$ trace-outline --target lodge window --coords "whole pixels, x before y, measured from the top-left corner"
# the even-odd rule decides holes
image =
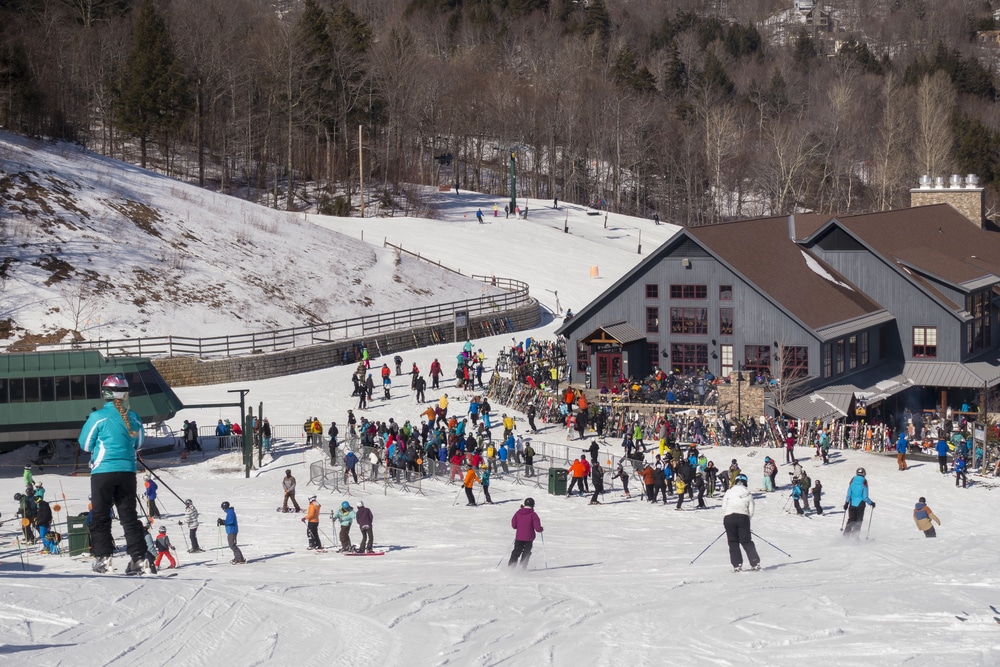
[[[915,326],[913,329],[913,335],[912,356],[916,358],[936,358],[936,327]]]
[[[782,352],[783,358],[783,378],[790,378],[803,377],[808,374],[808,347],[804,346],[788,346],[783,348]]]
[[[671,368],[674,373],[685,375],[707,370],[708,364],[708,346],[704,344],[696,344],[674,343],[671,347]]]
[[[590,353],[590,346],[586,343],[577,341],[576,365],[579,372],[586,372],[589,363]]]
[[[646,298],[654,299],[658,298],[658,284],[645,284],[645,290]]]
[[[848,363],[849,369],[854,369],[857,367],[858,357],[858,349],[857,336],[853,335],[848,338]]]
[[[733,371],[733,362],[734,346],[730,344],[723,344],[720,346],[721,358],[721,376],[724,377],[731,375]]]
[[[825,343],[823,346],[823,378],[830,378],[832,375],[832,353],[833,351],[831,343]]]
[[[659,324],[658,307],[646,307],[646,333],[659,333]]]
[[[72,400],[101,399],[100,388],[104,376],[99,375],[71,376],[53,376],[0,379],[0,404],[26,402],[30,403]],[[146,395],[146,391],[137,374],[133,382],[130,378],[131,395]],[[151,371],[146,382],[156,387],[155,393],[162,393],[162,388],[156,383]]]
[[[732,300],[733,296],[733,290],[732,285],[719,285],[719,300]]]
[[[659,343],[655,342],[648,342],[647,345],[648,354],[649,354],[650,365],[654,367],[658,367],[659,365],[658,356],[659,358]]]
[[[865,331],[861,333],[860,341],[861,343],[861,366],[867,366],[870,360],[869,343],[869,331]]]
[[[879,347],[878,354],[878,359],[881,360],[885,359],[888,351],[888,334],[886,326],[883,325],[879,327],[878,334],[878,343]]]
[[[707,309],[701,308],[670,308],[671,324],[671,333],[678,334],[708,334]]]
[[[733,335],[733,308],[720,308],[720,335]]]
[[[844,374],[845,368],[846,347],[844,339],[839,339],[836,343],[836,375]]]
[[[670,299],[707,299],[707,285],[670,285]]]
[[[747,345],[745,348],[745,369],[755,375],[769,376],[771,367],[771,349],[769,345]]]
[[[967,353],[973,353],[989,347],[991,342],[991,308],[989,291],[983,291],[966,297],[966,309],[973,318],[967,325]]]

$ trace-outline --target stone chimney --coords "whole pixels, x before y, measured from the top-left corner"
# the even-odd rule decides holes
[[[978,176],[970,174],[965,177],[955,174],[947,178],[939,176],[932,179],[928,174],[920,177],[918,187],[911,189],[911,207],[931,205],[945,203],[950,204],[978,227],[983,228],[985,223],[985,189],[979,186]]]

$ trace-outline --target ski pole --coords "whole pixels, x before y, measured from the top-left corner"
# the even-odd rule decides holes
[[[540,533],[543,549],[543,561],[545,565],[545,569],[547,570],[548,569],[547,558],[545,547],[544,533]]]
[[[716,537],[713,541],[700,552],[689,564],[693,564],[697,560],[726,533],[723,531],[720,535]]]
[[[869,525],[866,534],[866,540],[869,539],[870,532],[872,520],[873,520],[874,509],[874,505],[873,504],[871,512],[869,516]]]
[[[187,550],[190,551],[191,547],[188,541],[187,537],[184,533],[183,524],[184,526],[183,521],[178,521],[178,525],[182,527],[182,537],[184,541]]]
[[[494,569],[497,570],[505,558],[509,558],[509,556],[502,556],[500,560]],[[511,545],[511,549],[512,549],[516,540],[516,538],[512,541]]]
[[[220,557],[222,546],[222,529],[221,525],[217,526],[218,530],[218,543],[216,551],[216,561],[218,562]]]
[[[22,548],[20,537],[16,537],[16,541],[17,543],[23,572],[26,568],[25,563],[25,554]]]
[[[335,543],[335,541],[327,534],[323,531],[321,527],[318,527],[319,532],[331,543]]]
[[[791,557],[791,555],[767,540],[763,538],[756,533],[752,531],[750,531],[752,535],[760,539],[780,552],[784,554],[789,557]]]
[[[842,522],[842,526],[840,530],[843,532],[846,525],[847,515],[848,517],[848,511],[844,511],[844,516]]]

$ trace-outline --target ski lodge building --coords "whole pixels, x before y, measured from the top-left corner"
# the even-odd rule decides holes
[[[985,219],[985,195],[974,176],[932,180],[926,175],[911,193],[911,208],[871,214],[840,216],[805,214],[747,220],[682,229],[556,331],[568,339],[568,356],[579,377],[590,368],[593,388],[612,387],[620,376],[644,379],[657,368],[685,375],[709,370],[714,376],[760,375],[799,384],[797,395],[783,402],[784,413],[797,418],[829,420],[878,413],[881,401],[908,390],[906,402],[919,409],[976,402],[1000,382],[1000,236]]]

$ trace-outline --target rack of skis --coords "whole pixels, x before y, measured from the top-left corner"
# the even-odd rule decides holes
[[[720,414],[713,408],[643,404],[608,403],[589,405],[588,434],[594,434],[597,411],[603,411],[605,415],[603,433],[604,438],[620,438],[633,433],[637,424],[641,429],[644,444],[648,447],[658,443],[660,420],[666,416],[673,424],[674,438],[682,443],[694,442],[700,437],[704,444],[732,446],[752,446],[783,447],[790,431],[795,431],[797,447],[818,447],[820,430],[824,425],[802,420],[782,420],[771,417],[745,417],[737,419],[731,415]],[[492,402],[525,413],[529,405],[535,404],[537,424],[565,424],[568,411],[562,395],[493,373],[486,392]],[[892,447],[887,427],[881,424],[835,422],[824,426],[829,430],[832,448],[882,452]]]

